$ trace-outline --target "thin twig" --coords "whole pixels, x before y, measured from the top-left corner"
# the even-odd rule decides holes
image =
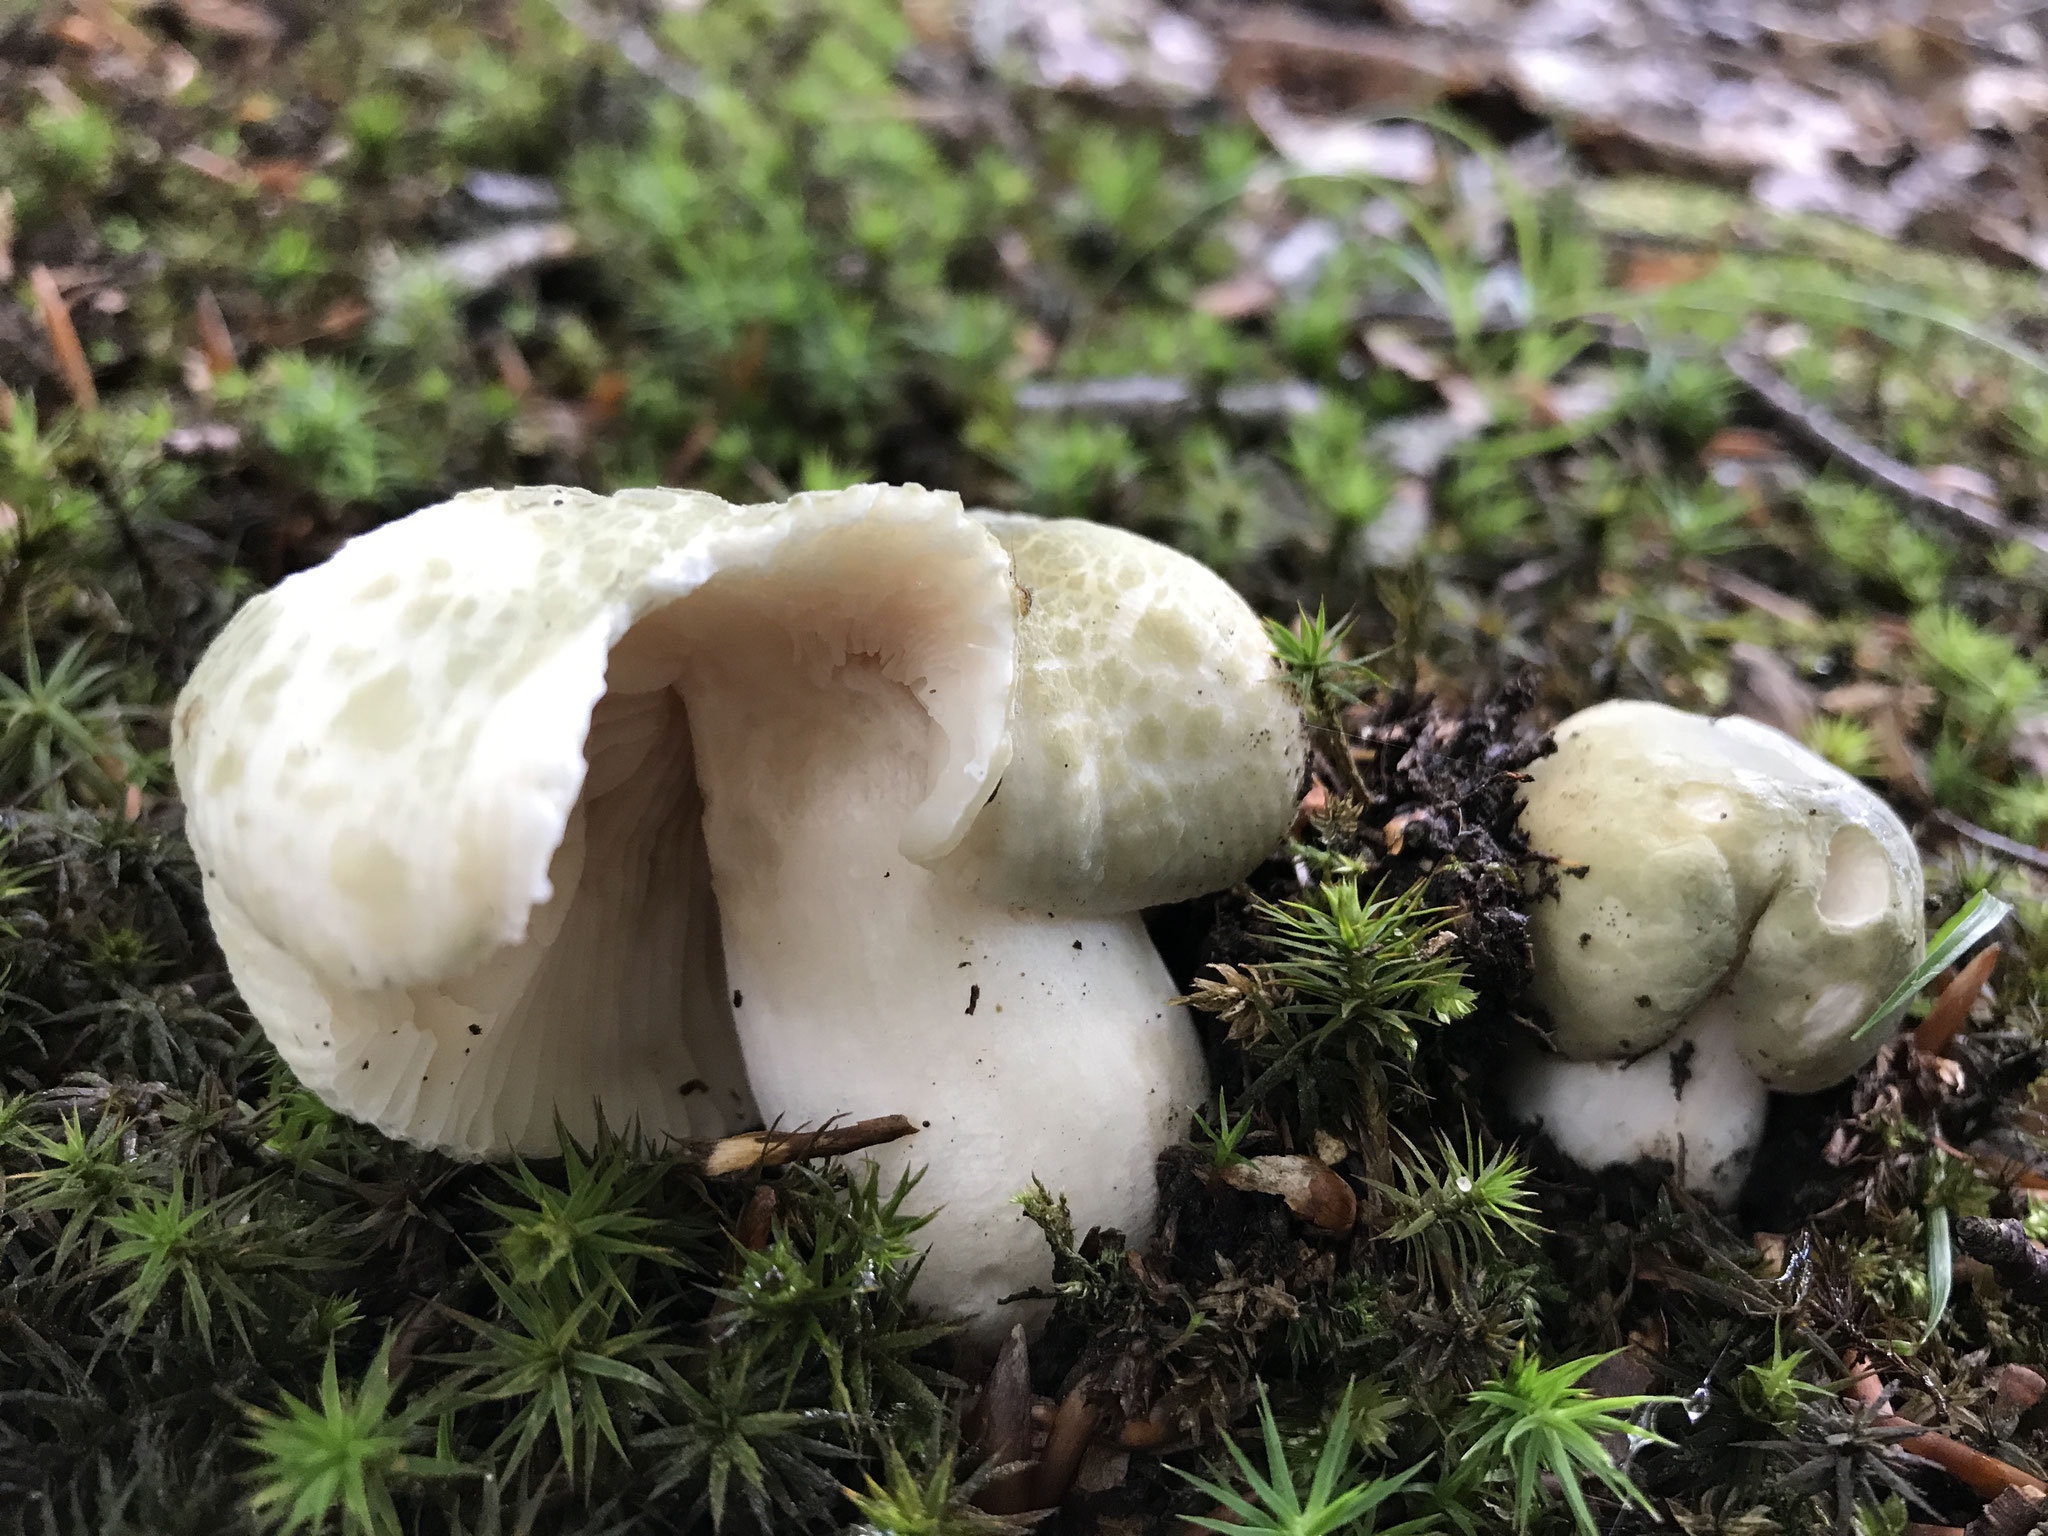
[[[837,1156],[896,1141],[916,1133],[919,1127],[903,1115],[889,1115],[811,1131],[782,1132],[776,1131],[749,1132],[717,1140],[685,1143],[684,1157],[708,1176],[717,1177],[809,1159]]]
[[[1959,835],[2016,862],[2038,870],[2048,871],[2048,851],[2013,839],[1980,826],[1938,807],[1933,813],[1935,819]]]
[[[1857,474],[1923,512],[1935,513],[1951,529],[1990,541],[2017,540],[2048,553],[2048,532],[2014,523],[1983,499],[1942,487],[1926,475],[1861,439],[1844,423],[1813,402],[1756,355],[1740,348],[1730,348],[1722,355],[1729,371],[1805,441],[1837,458]]]
[[[1885,1410],[1883,1386],[1874,1369],[1851,1352],[1843,1357],[1850,1374],[1842,1390],[1853,1400],[1875,1411],[1873,1422],[1880,1428],[1909,1429],[1919,1431],[1898,1441],[1896,1448],[1938,1465],[1983,1498],[1990,1499],[2012,1487],[2048,1492],[2048,1484],[2030,1473],[1936,1432],[1922,1429],[1915,1422]]]
[[[2020,1220],[1965,1217],[1958,1219],[1954,1231],[1957,1246],[1970,1257],[1990,1267],[2013,1298],[2038,1308],[2048,1306],[2048,1250],[2031,1239]]]

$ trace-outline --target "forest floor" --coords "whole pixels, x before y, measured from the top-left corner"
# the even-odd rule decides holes
[[[888,1533],[1278,1531],[2026,1532],[2048,1481],[2048,899],[2048,287],[2048,37],[2027,5],[1825,7],[1417,0],[1309,8],[787,0],[363,0],[0,0],[0,1372],[0,1532],[875,1530]],[[1043,1338],[975,1367],[909,1306],[917,1205],[837,1164],[712,1180],[684,1153],[608,1141],[519,1169],[453,1163],[337,1118],[292,1081],[240,1004],[209,932],[168,766],[168,705],[237,603],[390,518],[478,484],[691,485],[742,502],[866,481],[917,481],[986,505],[1113,521],[1199,556],[1274,618],[1349,613],[1359,702],[1331,706],[1299,838],[1237,892],[1153,915],[1155,936],[1204,1015],[1219,1100],[1159,1171],[1168,1220],[1150,1245],[1065,1227],[1055,1191],[1030,1205],[1054,1248],[1060,1296]],[[1512,778],[1572,709],[1614,695],[1752,716],[1791,733],[1887,797],[1920,839],[1931,928],[1985,891],[2013,903],[1994,966],[1930,985],[1906,1032],[1839,1090],[1774,1104],[1766,1176],[1719,1212],[1645,1168],[1588,1180],[1517,1138],[1494,1104],[1493,1064],[1532,1024]],[[1310,1162],[1356,1209],[1293,1208],[1240,1170],[1270,1156]]]

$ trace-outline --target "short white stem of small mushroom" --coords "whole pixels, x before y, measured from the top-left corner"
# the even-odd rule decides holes
[[[937,729],[912,691],[871,656],[792,666],[788,648],[747,638],[692,653],[681,678],[706,805],[703,826],[721,918],[733,1012],[757,1103],[769,1123],[787,1128],[900,1112],[922,1128],[912,1139],[870,1152],[887,1180],[915,1166],[927,1170],[908,1208],[940,1210],[921,1236],[931,1244],[918,1298],[995,1339],[1021,1316],[997,1299],[1050,1278],[1045,1243],[1012,1202],[1033,1176],[1071,1200],[1077,1227],[1114,1226],[1140,1238],[1153,1222],[1155,1156],[1183,1133],[1186,1113],[1204,1094],[1204,1070],[1192,1024],[1168,1000],[1176,989],[1137,917],[1078,920],[987,905],[956,875],[924,869],[898,851],[904,821],[925,796]]]
[[[1731,1203],[1739,1194],[1763,1134],[1770,1091],[1741,1059],[1724,1004],[1717,998],[1702,1006],[1669,1042],[1632,1062],[1576,1061],[1553,1055],[1530,1055],[1510,1085],[1515,1119],[1540,1127],[1564,1154],[1589,1170],[1650,1158],[1671,1163],[1685,1187]]]

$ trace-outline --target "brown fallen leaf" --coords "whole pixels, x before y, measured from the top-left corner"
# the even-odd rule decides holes
[[[249,183],[250,178],[246,170],[236,161],[202,145],[189,144],[180,148],[173,157],[177,162],[210,178],[228,185],[240,187]]]
[[[1917,687],[1891,688],[1882,684],[1851,684],[1822,695],[1821,706],[1830,712],[1860,718],[1870,731],[1877,751],[1879,769],[1887,783],[1909,798],[1924,800],[1930,791],[1925,757],[1914,741],[1918,721],[1933,696]],[[1874,696],[1852,691],[1866,688],[1882,691]]]
[[[1240,1190],[1280,1196],[1295,1213],[1322,1230],[1334,1233],[1348,1232],[1356,1222],[1357,1198],[1349,1183],[1317,1158],[1295,1154],[1263,1156],[1231,1164],[1220,1171],[1223,1182]]]
[[[318,318],[314,332],[307,339],[342,337],[352,333],[369,317],[370,309],[366,303],[352,299],[340,299],[330,305]]]
[[[1150,1450],[1165,1444],[1176,1435],[1176,1430],[1163,1407],[1156,1406],[1146,1418],[1129,1420],[1119,1432],[1118,1443],[1128,1449]]]
[[[715,412],[699,419],[672,456],[664,472],[663,484],[686,485],[696,466],[717,436],[720,424]]]
[[[1802,737],[1815,715],[1815,692],[1776,651],[1748,642],[1738,642],[1730,648],[1732,694],[1731,701],[1734,712],[1773,727],[1796,739]]]
[[[154,55],[155,45],[149,34],[130,20],[109,0],[74,0],[75,5],[131,63],[139,67],[146,67]]]
[[[254,161],[248,168],[248,175],[261,189],[281,197],[295,197],[300,187],[311,171],[311,167],[303,161],[280,159]]]
[[[1970,1012],[1993,973],[2000,953],[2000,946],[1993,944],[1983,949],[1945,985],[1928,1013],[1915,1028],[1913,1037],[1915,1049],[1930,1055],[1939,1055],[1946,1051],[1967,1024]]]
[[[238,366],[236,344],[217,300],[210,287],[202,287],[195,304],[195,318],[202,352],[208,369],[215,379],[233,372]]]
[[[1062,1501],[1073,1484],[1086,1449],[1098,1423],[1096,1411],[1089,1405],[1082,1389],[1078,1387],[1068,1393],[1059,1406],[1042,1453],[1031,1480],[1031,1509],[1052,1509]]]
[[[1278,300],[1278,289],[1270,279],[1257,271],[1244,271],[1206,286],[1197,292],[1192,301],[1192,307],[1199,312],[1224,320],[1239,320],[1265,315]]]
[[[1028,1347],[1022,1323],[1012,1329],[964,1427],[983,1465],[1002,1468],[1032,1461],[1032,1396]],[[978,1507],[994,1515],[1016,1514],[1030,1508],[1031,1479],[1029,1466],[1018,1466],[1018,1470],[991,1478],[974,1501]]]
[[[2048,1177],[2017,1159],[1997,1151],[1980,1147],[1959,1148],[1940,1137],[1931,1138],[1933,1146],[1948,1155],[1974,1164],[1990,1182],[2030,1192],[2048,1194]]]
[[[1621,279],[1622,289],[1632,292],[1649,292],[1694,281],[1712,271],[1719,262],[1719,252],[1648,247],[1632,250],[1627,256]]]
[[[596,376],[586,394],[584,405],[587,426],[595,427],[611,419],[623,403],[629,390],[629,382],[625,373],[617,369],[607,369]]]
[[[1399,857],[1405,847],[1405,830],[1410,821],[1424,813],[1415,811],[1403,812],[1388,820],[1381,829],[1389,857]]]
[[[1057,343],[1039,326],[1026,322],[1016,327],[1012,337],[1013,356],[1004,364],[1002,372],[1004,378],[1014,382],[1039,372],[1050,366],[1057,356]]]
[[[49,336],[56,361],[74,401],[84,410],[96,409],[98,401],[91,370],[56,279],[47,267],[38,265],[31,270],[30,281],[41,322]]]
[[[773,1224],[777,1206],[776,1189],[772,1184],[763,1183],[755,1189],[735,1226],[734,1235],[740,1246],[750,1251],[759,1251],[766,1248],[773,1234]]]
[[[1363,337],[1366,349],[1376,362],[1417,382],[1432,382],[1443,376],[1446,370],[1444,360],[1398,327],[1386,323],[1367,327]]]
[[[198,29],[245,41],[268,44],[277,41],[282,35],[282,25],[266,10],[234,0],[178,0],[177,8],[189,24]]]
[[[491,350],[501,383],[514,398],[523,400],[532,390],[534,380],[531,370],[511,335],[501,332],[493,340]]]
[[[1795,627],[1816,628],[1821,623],[1818,613],[1804,602],[1730,568],[1689,559],[1680,567],[1687,580],[1710,588],[1717,593]]]
[[[1999,1411],[2017,1413],[2031,1409],[2048,1390],[2048,1381],[2038,1372],[2020,1363],[2009,1363],[2000,1369],[1995,1381],[1995,1404]]]
[[[1320,22],[1283,6],[1245,10],[1234,18],[1229,31],[1225,87],[1241,100],[1257,89],[1285,85],[1321,100],[1343,101],[1357,108],[1429,107],[1448,94],[1478,86],[1489,78],[1496,65],[1470,51],[1446,49],[1426,41],[1410,41],[1388,30]]]
[[[1711,463],[1716,460],[1768,460],[1788,457],[1789,450],[1781,440],[1767,431],[1743,427],[1730,427],[1716,431],[1701,449],[1700,456],[1703,463]]]
[[[58,20],[50,31],[59,40],[86,53],[97,53],[111,46],[111,41],[100,28],[84,16],[74,14]]]

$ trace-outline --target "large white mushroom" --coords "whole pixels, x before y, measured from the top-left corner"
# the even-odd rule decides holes
[[[1924,952],[1923,870],[1907,829],[1875,793],[1782,733],[1744,718],[1709,719],[1654,703],[1608,702],[1573,715],[1556,730],[1557,753],[1534,764],[1521,822],[1534,848],[1580,867],[1562,876],[1557,900],[1539,902],[1532,913],[1536,996],[1550,1015],[1557,1055],[1529,1059],[1511,1085],[1518,1117],[1541,1126],[1564,1152],[1589,1169],[1650,1157],[1672,1163],[1687,1186],[1728,1200],[1741,1188],[1762,1133],[1769,1091],[1813,1092],[1843,1080],[1877,1052],[1886,1029],[1856,1032]]]
[[[655,1135],[715,1136],[763,1118],[786,1127],[902,1112],[924,1129],[875,1155],[888,1172],[926,1164],[919,1202],[941,1207],[919,1293],[939,1311],[986,1321],[997,1298],[1047,1277],[1041,1242],[1009,1201],[1034,1175],[1070,1196],[1078,1220],[1143,1232],[1153,1219],[1153,1161],[1205,1087],[1197,1042],[1137,910],[1226,885],[1262,858],[1287,827],[1302,762],[1299,718],[1252,613],[1222,581],[1185,557],[1111,528],[964,512],[951,494],[873,485],[748,508],[689,492],[475,491],[382,528],[246,606],[204,658],[175,710],[174,755],[215,928],[248,1004],[299,1078],[329,1103],[394,1135],[468,1155],[552,1149],[554,1117],[587,1135],[597,1112]]]

